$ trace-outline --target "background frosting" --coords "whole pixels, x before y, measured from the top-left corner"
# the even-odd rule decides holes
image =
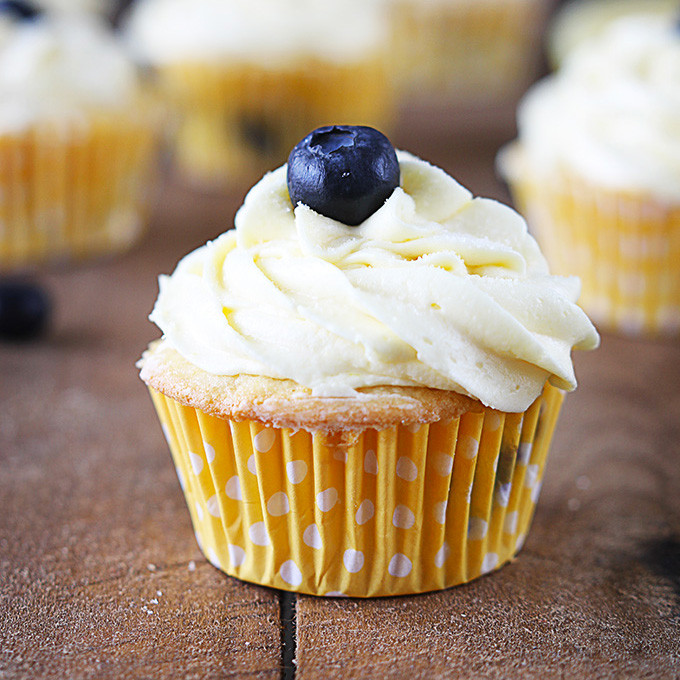
[[[130,100],[137,92],[137,73],[129,56],[101,20],[94,16],[70,14],[45,15],[33,21],[17,22],[4,17],[0,19],[0,132],[13,132],[23,130],[40,121],[57,121],[61,119],[78,117],[84,109],[103,107],[109,109],[129,106]]]
[[[171,276],[160,277],[160,295],[150,318],[162,329],[166,341],[189,361],[212,374],[250,374],[292,379],[322,396],[349,396],[357,388],[378,385],[421,385],[468,394],[495,408],[522,412],[540,392],[547,377],[568,390],[576,386],[570,354],[572,347],[590,348],[597,344],[597,333],[583,312],[574,304],[579,288],[577,279],[552,276],[523,219],[511,209],[490,199],[474,198],[443,171],[405,153],[399,153],[402,184],[378,211],[357,227],[349,227],[318,214],[300,203],[293,211],[288,195],[285,166],[264,177],[250,192],[236,218],[236,227],[185,257]]]
[[[382,48],[387,36],[383,12],[379,3],[356,0],[333,2],[325,0],[184,0],[139,0],[125,22],[126,34],[130,44],[136,51],[140,60],[156,64],[171,63],[176,61],[225,59],[280,66],[288,61],[314,56],[334,61],[346,62],[365,58],[366,54]]]
[[[671,200],[680,200],[680,32],[666,16],[636,15],[618,20],[600,37],[584,43],[569,56],[560,71],[537,84],[524,99],[518,111],[519,136],[530,165],[537,173],[548,172],[559,165],[586,179],[609,188],[636,191],[648,191]]]

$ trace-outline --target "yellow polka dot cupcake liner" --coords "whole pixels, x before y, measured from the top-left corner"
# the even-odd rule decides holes
[[[501,567],[515,556],[525,540],[540,489],[548,450],[564,393],[547,384],[542,394],[525,413],[505,413],[482,407],[445,422],[360,431],[351,442],[320,433],[272,428],[259,422],[223,420],[182,404],[150,388],[188,506],[199,546],[213,566],[239,579],[279,589],[324,596],[372,597],[419,593],[462,584]]]
[[[583,285],[579,304],[600,327],[632,334],[680,334],[680,204],[665,203],[649,195],[619,192],[590,186],[566,174],[557,183],[523,178],[512,181],[513,193],[554,273],[579,276]]]
[[[128,119],[124,116],[100,115],[76,123],[42,124],[21,133],[0,135],[0,272],[17,270],[45,263],[79,260],[122,251],[134,244],[142,234],[147,194],[152,179],[157,138],[156,126],[146,120]]]
[[[178,170],[190,182],[210,188],[219,188],[232,184],[249,184],[265,172],[286,162],[290,149],[313,128],[341,121],[387,129],[391,120],[392,98],[385,60],[381,55],[349,64],[331,64],[310,59],[304,66],[267,69],[246,64],[227,65],[186,63],[159,67],[158,80],[175,114],[169,141]]]
[[[439,97],[454,97],[456,102],[479,103],[500,102],[519,96],[539,67],[541,36],[547,13],[547,4],[542,0],[469,0],[465,2],[423,2],[419,0],[391,0],[394,69],[399,92],[406,96],[414,92],[435,94]]]

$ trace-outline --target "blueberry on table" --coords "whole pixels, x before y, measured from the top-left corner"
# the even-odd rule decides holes
[[[8,14],[11,18],[19,20],[32,20],[41,14],[41,10],[30,2],[26,2],[22,0],[0,0],[0,16]]]
[[[48,297],[42,289],[33,284],[17,281],[0,281],[0,340],[27,341],[37,338],[46,329],[50,308],[50,302]]]
[[[321,214],[350,226],[357,226],[379,209],[400,183],[400,172],[395,150],[387,137],[377,130],[364,126],[336,125],[316,129],[299,142],[291,152],[288,159],[287,180],[290,197],[294,206],[301,202]]]

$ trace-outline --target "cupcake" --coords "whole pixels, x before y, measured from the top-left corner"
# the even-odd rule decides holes
[[[516,100],[535,76],[540,63],[541,39],[549,4],[546,0],[384,0],[390,9],[393,29],[392,54],[398,90],[410,106],[422,101],[412,96],[444,102],[451,106],[500,104]]]
[[[405,152],[396,153],[384,136],[369,127],[336,126],[317,129],[295,147],[286,165],[265,176],[248,194],[232,229],[186,256],[171,276],[160,277],[160,293],[151,317],[164,336],[150,345],[139,364],[169,443],[199,543],[209,561],[229,575],[272,587],[317,595],[384,596],[437,590],[468,581],[511,561],[525,539],[541,485],[547,452],[565,390],[575,388],[570,349],[595,347],[599,336],[577,305],[578,281],[551,275],[521,216],[495,201],[475,197],[443,171]]]
[[[99,19],[84,13],[42,13],[29,3],[15,2],[0,6],[0,273],[48,262],[71,261],[125,250],[136,241],[142,232],[144,201],[153,159],[156,128],[152,107],[142,90],[133,63]]]
[[[585,43],[568,57],[562,69],[533,88],[522,102],[518,114],[518,140],[502,152],[498,163],[555,273],[576,273],[583,282],[581,304],[603,327],[630,332],[655,333],[680,331],[680,208],[680,31],[676,23],[658,15],[637,15],[616,20],[602,36]]]
[[[670,18],[678,11],[678,0],[571,0],[562,6],[552,20],[548,31],[547,48],[551,64],[556,68],[560,66],[567,55],[578,45],[601,34],[611,22],[626,15],[644,13],[658,13]]]
[[[387,30],[382,9],[374,3],[355,0],[339,3],[314,0],[138,0],[124,23],[126,36],[141,63],[152,69],[175,117],[170,135],[175,163],[181,174],[199,187],[214,188],[251,183],[269,169],[284,162],[291,147],[310,129],[340,118],[362,124],[385,125],[390,118],[391,98],[386,65]]]

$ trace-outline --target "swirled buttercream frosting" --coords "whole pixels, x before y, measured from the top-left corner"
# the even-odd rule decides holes
[[[398,152],[401,184],[378,210],[354,228],[318,214],[304,204],[292,205],[287,187],[285,166],[265,176],[248,194],[235,219],[235,227],[183,258],[172,275],[160,277],[160,293],[150,318],[163,330],[164,341],[192,364],[212,374],[232,376],[246,374],[293,380],[319,396],[349,397],[359,388],[375,386],[422,386],[459,392],[500,410],[523,412],[538,395],[547,379],[569,391],[576,385],[571,356],[572,348],[594,348],[598,342],[597,332],[576,302],[579,292],[578,279],[552,276],[523,219],[513,210],[490,199],[476,198],[442,170],[404,152]]]
[[[676,202],[680,199],[680,32],[668,16],[650,14],[629,16],[613,22],[606,31],[584,42],[569,55],[558,72],[544,79],[531,89],[518,109],[519,139],[528,163],[539,174],[561,168],[606,188],[635,192],[642,191]]]

